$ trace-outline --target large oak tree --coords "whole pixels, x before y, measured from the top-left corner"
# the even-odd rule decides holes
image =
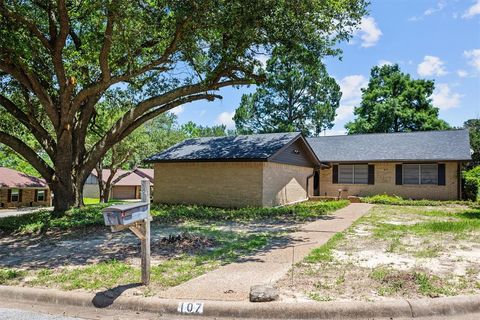
[[[348,38],[365,12],[366,1],[362,0],[111,0],[58,0],[0,1],[0,141],[28,160],[46,180],[55,195],[54,204],[56,211],[63,212],[72,206],[82,204],[81,189],[88,175],[103,156],[116,144],[145,122],[177,106],[194,101],[222,98],[215,91],[223,87],[245,85],[261,82],[263,72],[258,57],[258,52],[270,52],[280,45],[293,50],[306,49],[319,56],[339,54],[335,44]],[[90,148],[86,143],[87,132],[96,119],[96,107],[106,92],[117,90],[131,97],[132,105]],[[20,137],[26,132],[35,139],[35,146]],[[36,145],[41,146],[42,152],[36,152]]]

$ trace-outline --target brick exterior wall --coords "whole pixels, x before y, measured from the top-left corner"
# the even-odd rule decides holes
[[[292,165],[268,162],[196,162],[194,163],[159,163],[155,164],[153,201],[160,203],[177,203],[196,204],[220,207],[275,206],[300,201],[307,200],[306,185],[307,177],[313,173],[313,169]]]
[[[308,199],[307,192],[307,178],[313,174],[313,168],[292,165],[269,162],[265,162],[263,169],[263,206],[269,207],[273,206],[284,205],[290,203],[302,201]]]
[[[261,206],[262,202],[263,162],[189,162],[187,163],[156,163],[154,167],[154,194],[153,198],[154,202],[174,204],[177,203],[196,204],[220,207],[232,207]]]
[[[3,208],[27,207],[32,206],[51,206],[51,193],[48,189],[46,192],[46,197],[45,201],[37,202],[35,198],[35,189],[22,189],[22,202],[8,202],[8,188],[0,188],[0,207],[3,203]],[[42,190],[47,190],[45,189],[39,189]]]
[[[405,198],[420,199],[445,200],[456,200],[458,197],[458,162],[446,162],[445,174],[446,174],[446,186],[432,185],[395,185],[395,163],[374,163],[375,167],[375,185],[357,184],[332,184],[332,168],[321,170],[320,179],[320,196],[338,196],[338,190],[342,188],[341,197],[354,196],[370,196],[378,194],[384,194],[397,195]]]

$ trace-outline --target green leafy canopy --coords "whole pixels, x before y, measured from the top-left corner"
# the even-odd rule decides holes
[[[240,106],[236,111],[234,118],[237,130],[242,133],[292,132],[299,131],[306,135],[318,135],[321,131],[332,127],[341,96],[340,87],[333,78],[329,76],[324,65],[319,57],[306,50],[298,52],[289,52],[283,48],[277,48],[267,63],[266,72],[266,81],[260,85],[253,94],[243,95]]]
[[[451,128],[445,121],[438,118],[439,109],[432,105],[431,96],[434,89],[434,80],[413,79],[401,71],[398,65],[385,65],[380,67],[376,66],[372,68],[368,87],[362,90],[362,100],[360,106],[356,107],[354,113],[356,117],[354,121],[347,123],[345,127],[349,134],[362,133],[380,133],[437,130],[443,130]]]

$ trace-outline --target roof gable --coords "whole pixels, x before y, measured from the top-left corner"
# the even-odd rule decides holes
[[[471,159],[469,135],[467,130],[450,130],[446,131],[430,131],[401,133],[367,134],[332,136],[309,138],[307,139],[320,161],[325,162],[370,161],[445,161],[450,160],[467,161]]]
[[[123,177],[117,182],[112,185],[119,186],[141,186],[141,180],[147,178],[153,183],[153,173],[151,177],[149,175],[153,169],[144,169],[140,168],[132,171],[125,170],[121,169],[118,169],[114,176],[112,180],[113,181],[123,175]],[[109,177],[110,177],[111,173],[110,169],[102,169],[102,179],[105,183]],[[96,170],[93,170],[91,174],[98,178]]]
[[[273,133],[269,134],[244,135],[190,139],[184,141],[162,152],[148,158],[146,161],[151,162],[171,162],[194,161],[247,161],[251,160],[262,161],[266,161],[287,145],[299,138],[303,138],[300,133]]]

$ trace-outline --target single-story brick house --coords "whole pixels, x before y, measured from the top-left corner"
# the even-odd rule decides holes
[[[275,206],[302,201],[314,196],[363,196],[386,193],[417,199],[453,200],[461,197],[460,173],[462,164],[471,160],[469,136],[467,130],[451,130],[407,133],[367,134],[305,138],[299,133],[281,133],[189,139],[145,160],[154,163],[155,181],[154,201],[162,203],[188,203],[224,207],[261,206]]]
[[[154,174],[153,169],[145,168],[138,168],[131,171],[121,170],[117,171],[112,181],[113,181],[118,177],[125,174],[127,174],[114,184],[111,189],[110,195],[110,199],[122,200],[131,199],[141,199],[141,180],[145,178],[149,179],[153,186],[153,176]],[[83,188],[83,196],[89,198],[99,198],[99,190],[97,173],[95,169],[89,176],[86,181]],[[102,176],[103,181],[106,182],[110,174],[110,169],[103,169]]]
[[[0,208],[32,207],[35,206],[51,206],[51,193],[44,179],[34,177],[18,171],[8,168],[0,167]]]

